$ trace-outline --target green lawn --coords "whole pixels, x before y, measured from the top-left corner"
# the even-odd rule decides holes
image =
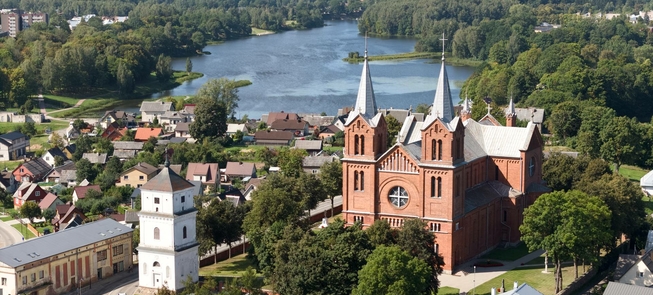
[[[649,197],[643,196],[642,199],[644,203],[644,208],[647,215],[649,215],[653,214],[653,198],[649,199]]]
[[[640,179],[647,173],[650,171],[646,170],[645,170],[638,167],[627,165],[622,165],[619,170],[619,173],[630,180],[639,183]]]
[[[25,225],[19,224],[15,224],[11,226],[15,228],[26,238],[24,239],[28,239],[35,238],[34,234],[30,231],[29,231]]]
[[[255,35],[274,34],[274,31],[266,30],[253,27],[252,28],[252,33],[250,34]]]
[[[6,161],[0,162],[0,169],[5,169],[5,168],[10,171],[14,170],[17,167],[22,163],[25,162],[22,160],[18,160],[14,161]]]
[[[70,123],[59,121],[53,121],[49,123],[45,123],[35,124],[35,127],[39,133],[43,133],[46,128],[50,128],[50,130],[56,130],[66,128]],[[0,133],[5,133],[13,131],[24,124],[26,123],[1,122],[0,123]]]
[[[230,259],[211,265],[200,268],[199,272],[199,276],[231,277],[239,277],[246,271],[247,267],[255,268],[254,262],[246,257],[246,254],[242,254],[240,255],[234,256]]]
[[[483,259],[487,259],[507,261],[514,261],[530,253],[524,243],[520,243],[517,247],[503,248],[496,248],[490,252],[481,257]]]
[[[460,290],[456,288],[448,287],[440,287],[438,290],[438,291],[437,295],[458,295],[460,292]]]
[[[45,94],[47,95],[43,95],[45,102],[53,104],[58,103],[62,103],[64,107],[68,107],[73,106],[80,100],[80,98],[61,96],[60,96],[49,94]]]
[[[323,150],[331,153],[337,152],[341,152],[343,151],[343,147],[339,146],[325,146],[324,145]]]
[[[513,286],[513,282],[518,282],[518,284],[527,283],[534,288],[546,295],[555,294],[554,269],[549,268],[549,274],[542,274],[543,267],[531,267],[529,268],[520,268],[514,269],[485,283],[480,285],[474,290],[470,290],[469,294],[475,293],[481,295],[490,294],[492,288],[500,288],[503,279],[507,290],[512,290]],[[573,267],[563,267],[562,271],[563,281],[563,285],[566,286],[574,280],[574,274]]]
[[[0,221],[8,221],[14,219],[10,216],[1,216],[0,219]]]

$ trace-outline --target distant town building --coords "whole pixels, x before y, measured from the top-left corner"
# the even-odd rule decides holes
[[[0,274],[2,274],[0,288],[0,294],[63,294],[132,268],[132,229],[109,218],[102,220],[77,226],[77,227],[44,236],[0,249]]]
[[[28,28],[34,23],[43,22],[48,23],[48,14],[40,12],[32,13],[34,12],[23,12],[17,9],[6,9],[4,10],[0,10],[0,22],[1,30],[4,34],[6,32],[11,37],[16,37],[19,32]]]

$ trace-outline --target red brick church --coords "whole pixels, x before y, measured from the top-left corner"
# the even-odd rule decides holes
[[[467,98],[459,115],[455,114],[443,55],[435,96],[430,112],[423,121],[417,121],[414,116],[407,116],[397,137],[397,143],[387,149],[388,133],[385,118],[377,109],[366,53],[356,104],[345,123],[345,146],[343,162],[343,206],[344,218],[349,225],[360,221],[366,228],[379,219],[387,221],[393,227],[401,227],[406,218],[420,218],[428,223],[429,228],[436,235],[436,250],[445,258],[445,272],[450,273],[460,264],[500,245],[517,243],[520,238],[519,226],[522,222],[524,209],[534,202],[539,195],[549,190],[542,184],[542,139],[537,127],[531,122],[526,128],[517,127],[512,99],[506,112],[507,126],[502,126],[489,114],[478,122],[471,119],[471,109]]]

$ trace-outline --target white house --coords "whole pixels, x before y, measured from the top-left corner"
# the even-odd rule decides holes
[[[248,130],[245,124],[240,124],[228,123],[227,126],[227,130],[226,134],[230,136],[233,135],[239,131],[241,131],[245,136],[248,132]]]
[[[653,268],[652,251],[648,251],[643,255],[620,255],[613,277],[614,281],[625,284],[642,286],[647,287],[653,286],[653,273],[650,268]]]
[[[184,283],[189,276],[192,282],[198,281],[199,261],[198,250],[199,244],[196,238],[196,220],[197,210],[194,206],[193,198],[195,189],[194,185],[174,172],[167,164],[157,175],[141,187],[141,210],[139,214],[141,238],[138,248],[139,272],[139,287],[156,289],[164,286],[172,290],[178,290],[184,287]]]
[[[52,166],[50,167],[55,167],[55,157],[59,156],[64,160],[62,161],[67,161],[68,159],[65,153],[64,153],[57,147],[55,147],[48,150],[43,154],[42,159],[50,165]]]
[[[640,185],[643,191],[648,195],[653,195],[653,170],[643,176],[640,180]]]
[[[29,138],[25,135],[17,131],[13,131],[2,135],[0,135],[0,161],[6,161],[15,160],[20,157],[25,155],[26,149],[30,144]]]
[[[153,122],[155,117],[159,118],[168,111],[173,111],[174,107],[172,102],[154,101],[156,102],[143,102],[141,105],[140,110],[142,117],[142,122]]]

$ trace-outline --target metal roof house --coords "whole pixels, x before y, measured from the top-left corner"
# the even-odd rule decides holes
[[[132,268],[132,254],[131,243],[133,230],[111,219],[105,219],[99,221],[85,224],[55,233],[28,240],[24,242],[0,249],[0,272],[3,282],[0,286],[0,294],[61,294],[110,276],[114,274]]]

